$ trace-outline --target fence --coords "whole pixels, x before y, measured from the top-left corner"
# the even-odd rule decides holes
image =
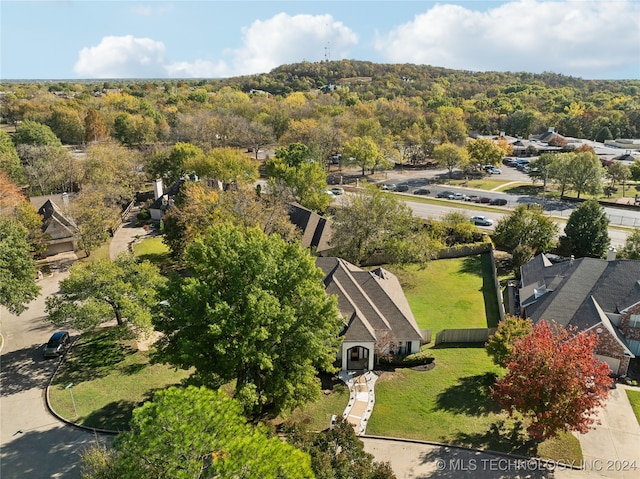
[[[446,329],[442,330],[436,334],[435,345],[443,343],[485,343],[491,335],[495,333],[496,328],[472,328],[468,329]]]

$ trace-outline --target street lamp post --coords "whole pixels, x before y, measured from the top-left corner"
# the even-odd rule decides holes
[[[70,383],[64,388],[69,390],[72,402],[75,415],[75,417],[78,417],[78,415],[75,400],[73,395],[72,388],[74,384],[72,383]]]

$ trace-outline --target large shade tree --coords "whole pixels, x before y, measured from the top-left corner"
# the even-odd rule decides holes
[[[534,253],[541,252],[547,252],[554,246],[555,238],[558,232],[558,227],[544,212],[538,205],[519,205],[508,215],[502,218],[495,227],[495,241],[498,245],[502,246],[511,251],[515,249],[518,245],[525,245],[531,248]]]
[[[329,204],[331,198],[323,191],[327,188],[326,175],[323,164],[317,156],[304,144],[294,143],[285,148],[276,149],[275,157],[267,161],[265,166],[267,174],[270,178],[269,184],[270,190],[285,201],[294,201],[309,209],[320,212],[325,210]]]
[[[307,454],[274,436],[270,436],[264,426],[254,426],[246,421],[239,403],[220,391],[215,392],[203,387],[197,388],[192,386],[185,389],[173,387],[156,394],[153,400],[134,410],[130,430],[117,436],[111,449],[93,447],[83,453],[82,471],[84,479],[148,479],[171,478],[179,479],[212,478],[310,479],[314,477]]]
[[[384,252],[394,259],[404,262],[423,262],[429,259],[433,250],[440,247],[440,243],[432,238],[427,231],[415,222],[410,208],[394,196],[382,191],[371,185],[367,185],[363,190],[350,196],[348,204],[344,205],[335,215],[331,245],[336,248],[336,254],[357,265],[363,264],[375,254]]]
[[[503,407],[507,408],[510,414],[517,410],[530,420],[527,430],[532,437],[541,440],[556,436],[560,431],[576,431],[585,434],[595,421],[594,414],[605,402],[611,385],[610,370],[607,364],[599,361],[593,352],[599,340],[593,332],[583,332],[579,334],[542,320],[535,324],[531,333],[513,341],[513,349],[506,364],[507,374],[497,381],[492,394]]]
[[[565,232],[566,240],[571,251],[576,257],[592,257],[599,258],[604,256],[610,244],[610,238],[608,235],[608,226],[609,222],[604,210],[595,199],[583,203],[575,210],[570,215],[564,230]]]
[[[247,413],[253,417],[274,416],[318,397],[320,390],[316,375],[319,370],[332,370],[339,341],[338,333],[342,324],[335,300],[326,295],[322,281],[323,273],[315,264],[313,257],[296,242],[289,244],[276,235],[268,235],[255,228],[245,230],[229,224],[218,224],[193,242],[187,249],[186,260],[190,273],[186,279],[174,278],[162,294],[168,305],[154,317],[156,329],[164,334],[159,343],[155,359],[186,369],[192,369],[191,382],[215,388],[234,380],[234,396],[242,402]]]
[[[164,279],[159,273],[158,268],[147,261],[139,261],[129,254],[122,254],[114,261],[103,259],[87,263],[77,263],[72,266],[69,276],[60,282],[60,293],[46,298],[46,312],[50,321],[57,326],[69,325],[76,329],[85,331],[115,319],[118,325],[127,324],[137,332],[147,332],[151,325],[151,309],[159,300],[158,291],[164,283]]]
[[[28,240],[28,231],[20,224],[12,219],[0,218],[0,304],[13,313],[20,314],[26,309],[28,303],[38,296],[40,289],[36,282],[36,265],[31,254],[31,247]]]

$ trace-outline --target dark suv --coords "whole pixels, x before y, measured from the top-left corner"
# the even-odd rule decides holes
[[[68,331],[61,331],[53,334],[44,348],[44,357],[56,357],[62,355],[66,350],[69,345],[70,341],[70,337]]]

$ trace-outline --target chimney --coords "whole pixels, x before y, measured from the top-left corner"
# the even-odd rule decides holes
[[[612,261],[616,260],[616,254],[617,252],[615,247],[609,247],[606,260],[608,261]]]
[[[63,192],[62,195],[62,200],[64,209],[67,210],[69,206],[69,197],[67,192]]]
[[[154,183],[154,199],[156,200],[161,197],[163,196],[163,183],[162,179],[156,179]]]
[[[548,127],[548,132],[550,133],[554,133],[555,131],[555,127]]]

